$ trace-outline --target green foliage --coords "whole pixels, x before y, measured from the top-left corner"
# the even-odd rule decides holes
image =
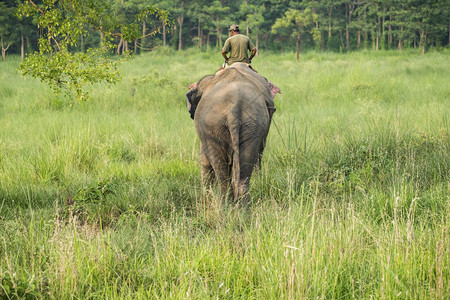
[[[315,40],[320,41],[320,32],[313,27],[312,30],[310,25],[315,21],[317,21],[318,16],[308,8],[303,9],[305,10],[298,10],[291,7],[285,14],[285,16],[277,19],[275,23],[272,27],[272,33],[279,33],[281,29],[286,32],[290,32],[292,38],[296,39],[297,51],[297,61],[299,58],[299,45],[302,34],[309,31],[311,32]]]
[[[24,76],[28,75],[34,78],[40,79],[42,82],[46,83],[58,94],[62,91],[70,97],[74,95],[77,99],[81,101],[90,99],[86,87],[98,82],[104,82],[114,84],[118,82],[121,78],[117,68],[120,60],[116,60],[110,59],[99,50],[90,50],[86,53],[71,53],[64,50],[57,52],[50,57],[46,54],[40,54],[36,53],[28,56],[26,60],[20,65],[19,69]]]
[[[32,54],[21,64],[20,69],[23,75],[29,75],[46,83],[57,92],[64,89],[68,95],[73,94],[79,100],[84,100],[88,98],[85,87],[98,82],[115,83],[120,79],[117,70],[118,61],[108,57],[107,51],[113,48],[113,38],[120,38],[124,40],[132,40],[142,37],[138,24],[151,17],[155,19],[167,18],[167,12],[154,8],[145,8],[138,13],[132,22],[127,22],[120,15],[116,17],[110,13],[111,8],[108,1],[78,0],[66,0],[62,1],[46,0],[42,6],[36,4],[31,0],[19,4],[18,15],[22,17],[36,16],[38,27],[45,32],[39,39],[39,51]],[[69,51],[78,44],[80,36],[85,36],[89,34],[89,29],[100,31],[102,35],[106,35],[101,47],[95,50],[89,49],[85,54]],[[147,36],[157,34],[157,29],[146,35]]]
[[[21,29],[17,27],[17,18],[14,14],[15,8],[13,7],[14,3],[5,3],[1,2],[0,5],[0,49],[2,56],[3,62],[6,58],[6,51],[16,42],[19,35],[19,29]]]

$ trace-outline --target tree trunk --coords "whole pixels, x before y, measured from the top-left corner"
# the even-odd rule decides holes
[[[3,36],[1,36],[0,39],[0,43],[2,54],[2,60],[5,61],[6,59],[5,54],[6,50],[5,52],[4,49]]]
[[[104,42],[104,34],[102,30],[102,19],[100,19],[100,47],[103,48]]]
[[[179,18],[178,16],[179,32],[178,37],[179,41],[178,46],[178,50],[182,50],[183,45],[182,42],[182,28],[184,16],[180,16]]]
[[[348,38],[349,34],[348,25],[349,24],[348,19],[348,8],[346,4],[345,7],[345,16],[347,23],[345,24],[346,36],[346,46],[347,52],[349,47],[349,42]]]
[[[324,52],[325,50],[325,32],[323,31],[321,31],[321,51]]]
[[[144,47],[145,49],[146,39],[145,40],[146,33],[146,23],[144,19],[142,25],[143,26],[142,35],[141,44],[143,49]],[[142,52],[142,49],[141,50]]]
[[[137,39],[134,39],[134,46],[133,50],[134,54],[137,54]]]
[[[4,62],[6,59],[6,52],[10,46],[11,44],[9,41],[8,44],[5,49],[4,45],[3,38],[3,37],[2,35],[0,39],[0,43],[2,54],[2,58]]]
[[[265,34],[264,37],[264,48],[266,52],[268,48],[268,36],[269,38],[268,34]]]
[[[328,11],[328,38],[331,38],[331,32],[332,28],[331,24],[332,8],[329,8]]]
[[[300,34],[297,35],[296,46],[296,58],[298,62],[299,60],[299,47],[301,36]]]
[[[368,34],[367,30],[365,30],[363,36],[364,42],[363,40],[364,45],[364,49],[367,49],[368,41]]]
[[[23,31],[21,29],[21,59],[23,62],[24,58],[24,51],[25,53],[24,48],[25,48],[24,41]]]
[[[381,50],[385,50],[386,47],[385,46],[386,39],[385,24],[385,12],[386,10],[384,6],[383,10],[383,14],[381,26],[382,26],[382,35],[381,33],[382,45],[383,49]]]
[[[38,37],[41,38],[43,34],[43,29],[44,28],[40,27],[38,29]],[[39,43],[38,41],[37,46],[38,51],[40,51],[40,48]]]
[[[349,29],[347,25],[346,30],[346,50],[349,51],[350,51],[350,47],[349,34]]]
[[[48,45],[53,45],[51,43],[51,37],[49,33],[50,31],[48,27],[47,29],[48,35],[47,39],[48,41]],[[50,59],[53,60],[53,54],[54,48],[51,46],[50,47]]]
[[[182,50],[183,46],[182,41],[182,28],[184,20],[184,8],[183,10],[184,5],[184,1],[182,1],[181,4],[181,14],[182,15],[178,16],[177,21],[179,25],[179,37],[178,50]]]
[[[349,51],[350,51],[350,39],[349,28],[351,24],[352,14],[354,10],[355,6],[351,4],[349,4],[352,3],[351,1],[348,5],[348,10],[346,5],[346,14],[348,17],[348,22],[346,25],[346,50]]]
[[[421,54],[424,55],[425,53],[425,49],[426,37],[426,33],[423,31],[421,31],[420,35],[420,39],[419,44],[421,48]]]
[[[81,34],[80,37],[80,48],[82,53],[86,52],[85,51],[84,40],[83,34]]]
[[[163,45],[165,48],[166,44],[166,21],[164,17],[163,22]]]
[[[221,29],[219,25],[217,25],[216,30],[217,38],[217,45],[216,45],[220,50],[222,47],[222,42],[221,33]],[[216,18],[216,20],[217,24],[219,24],[220,19],[218,15]]]
[[[201,24],[199,19],[198,21],[198,33],[197,31],[198,37],[198,43],[200,44],[198,44],[201,49],[202,45],[202,37]]]
[[[384,26],[381,18],[378,15],[378,20],[379,28],[377,34],[377,51],[379,48],[379,42],[380,38],[383,39],[384,39]],[[383,49],[381,50],[384,50],[384,46]],[[383,40],[382,41],[383,43]]]
[[[123,38],[121,38],[117,47],[116,54],[118,55],[122,54],[121,53],[122,46],[124,41],[123,42]]]
[[[392,27],[391,25],[392,21],[392,16],[390,13],[389,17],[390,23],[389,21],[388,32],[388,45],[389,49],[390,49],[393,42]]]
[[[357,48],[360,49],[361,39],[361,32],[362,31],[358,30],[357,43]]]
[[[371,35],[372,45],[372,50],[375,50],[376,48],[376,33],[374,30]]]

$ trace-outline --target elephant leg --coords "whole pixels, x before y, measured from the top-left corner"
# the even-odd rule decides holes
[[[235,199],[242,202],[242,204],[247,205],[249,198],[249,184],[252,173],[254,169],[258,164],[260,160],[260,155],[262,155],[260,144],[255,141],[251,141],[241,146],[240,157],[240,181],[237,187],[238,194],[235,195]]]
[[[217,162],[216,163],[213,167],[215,171],[217,182],[219,183],[221,194],[227,198],[230,192],[230,175],[229,177],[230,171],[229,166],[227,162],[225,161],[221,160]]]
[[[208,159],[207,155],[203,149],[201,149],[200,159],[201,169],[201,174],[202,180],[205,185],[205,186],[213,184],[215,179],[215,174],[212,166]]]
[[[229,170],[229,165],[227,161],[226,156],[220,146],[213,143],[207,141],[203,148],[202,146],[201,161],[202,177],[205,182],[212,184],[216,181],[219,185],[221,193],[225,196],[229,195],[230,181]]]
[[[241,165],[240,180],[239,184],[237,188],[238,193],[239,194],[235,195],[235,200],[240,202],[244,205],[247,205],[249,200],[249,186],[250,178],[252,174],[254,166],[254,164],[245,163]]]
[[[261,145],[259,150],[258,157],[256,164],[256,166],[254,166],[258,169],[256,170],[261,170],[261,163],[264,150],[265,146],[265,140]]]

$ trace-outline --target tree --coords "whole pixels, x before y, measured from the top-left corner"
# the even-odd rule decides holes
[[[314,45],[316,50],[321,48],[323,52],[325,46],[324,41],[323,33],[322,24],[326,18],[321,9],[321,3],[317,1],[313,0],[308,0],[301,3],[301,7],[305,8],[309,8],[314,16],[313,21],[314,25],[311,29],[311,33]]]
[[[259,46],[259,36],[261,33],[261,27],[264,21],[264,17],[263,15],[265,11],[265,7],[261,5],[259,6],[253,4],[249,4],[246,0],[240,5],[240,10],[241,16],[245,19],[246,25],[246,34],[249,35],[250,33],[250,28],[252,29],[252,33],[256,36],[255,40],[256,48],[260,47]]]
[[[304,0],[300,1],[286,0],[100,0],[1,0],[0,5],[0,46],[4,58],[7,53],[24,53],[26,44],[28,50],[39,50],[38,37],[47,37],[48,33],[47,25],[41,26],[37,17],[18,20],[11,11],[21,3],[35,3],[44,12],[50,7],[56,7],[62,11],[61,20],[70,19],[78,14],[73,11],[79,6],[86,6],[84,20],[88,20],[81,25],[77,45],[69,45],[69,52],[79,51],[84,52],[88,48],[103,48],[114,43],[116,53],[122,53],[131,50],[135,52],[150,50],[159,45],[169,45],[180,50],[192,45],[209,48],[210,43],[220,47],[227,35],[226,29],[231,23],[240,24],[242,32],[251,36],[258,48],[280,47],[283,49],[288,43],[296,26],[281,28],[279,19],[284,19],[289,9],[304,12],[307,7],[315,18],[300,30],[299,48],[312,47],[318,49],[335,51],[366,48],[372,43],[373,49],[391,48],[396,43],[399,49],[413,45],[419,47],[423,53],[429,47],[450,44],[449,0]],[[171,12],[159,18],[141,18],[138,22],[135,17],[149,5]],[[156,31],[162,35],[157,39],[147,37]],[[51,39],[55,53],[60,51],[54,40]],[[169,32],[169,25],[173,23],[174,32]],[[93,6],[97,7],[93,11],[98,13],[90,12]],[[297,41],[298,33],[293,37]],[[99,6],[104,8],[100,13]],[[115,28],[110,27],[115,22]]]
[[[379,25],[378,21],[379,15],[378,3],[371,1],[367,1],[358,6],[355,10],[355,14],[356,18],[352,24],[352,28],[362,31],[363,35],[364,43],[364,48],[367,48],[369,34],[372,39],[373,49],[378,50],[379,40],[380,36],[379,29]],[[360,46],[360,37],[358,37],[358,49]]]
[[[203,35],[204,31],[208,26],[208,22],[210,22],[210,19],[208,15],[205,11],[205,9],[207,6],[208,2],[205,0],[197,0],[190,5],[190,9],[188,11],[188,16],[192,19],[193,23],[196,23],[197,35],[194,39],[197,43],[198,47],[200,48],[202,47],[204,42]]]
[[[18,30],[16,25],[18,21],[15,15],[15,10],[13,1],[7,1],[0,3],[0,45],[1,49],[2,59],[4,62],[6,59],[6,52],[14,42],[18,35]]]
[[[309,8],[304,9],[303,11],[291,8],[285,13],[285,16],[276,20],[276,21],[272,28],[272,33],[276,33],[280,32],[280,29],[285,29],[291,32],[291,36],[296,39],[296,56],[298,62],[299,60],[299,46],[301,39],[302,34],[308,31],[312,23],[317,17],[317,15],[311,12]]]
[[[63,89],[67,94],[76,96],[78,100],[86,99],[88,95],[85,90],[85,86],[98,82],[116,83],[120,78],[117,69],[118,61],[108,58],[107,51],[113,47],[112,42],[114,38],[129,40],[140,37],[139,25],[143,19],[151,17],[159,19],[167,14],[154,8],[148,8],[140,12],[132,23],[121,23],[122,20],[111,14],[111,7],[106,0],[44,0],[44,6],[37,5],[33,0],[27,0],[19,6],[19,16],[34,16],[42,33],[39,39],[39,51],[28,56],[22,63],[19,68],[23,75],[28,75],[39,79],[48,84],[58,93]],[[106,36],[103,48],[90,49],[86,52],[72,52],[71,49],[77,46],[79,36],[85,36],[89,34],[88,28],[92,30],[99,31]],[[156,31],[149,34],[154,35]]]
[[[419,33],[419,44],[422,55],[424,55],[426,46],[430,37],[437,35],[439,31],[443,31],[447,29],[449,18],[448,12],[450,4],[444,0],[409,0],[409,9],[410,13],[408,16],[413,27]]]
[[[357,6],[358,2],[358,0],[348,0],[344,2],[345,6],[345,10],[346,24],[345,28],[346,30],[346,50],[350,52],[350,29],[352,26],[352,20],[353,14]]]
[[[216,47],[218,48],[222,48],[223,28],[227,27],[227,26],[231,25],[229,20],[227,20],[227,18],[221,16],[226,16],[230,10],[229,7],[224,7],[220,1],[214,1],[204,10],[212,17],[213,21],[212,22],[215,29],[215,34],[217,38],[216,41]]]

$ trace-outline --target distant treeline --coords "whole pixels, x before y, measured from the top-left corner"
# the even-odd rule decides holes
[[[325,51],[352,51],[362,49],[402,49],[408,47],[420,48],[423,53],[429,48],[446,46],[450,44],[450,0],[299,0],[295,1],[281,0],[223,0],[219,1],[195,0],[167,0],[163,1],[145,0],[82,0],[88,5],[93,1],[103,1],[110,14],[125,20],[133,20],[140,10],[148,6],[154,6],[169,12],[169,25],[147,24],[144,20],[140,25],[143,36],[149,31],[158,28],[159,32],[156,36],[128,41],[117,39],[115,52],[119,54],[126,50],[137,53],[152,50],[159,47],[167,47],[179,50],[192,47],[197,47],[202,50],[221,47],[228,34],[228,27],[232,24],[239,24],[241,32],[250,36],[258,48],[280,51],[296,49],[297,53],[305,49],[313,49]],[[68,0],[3,0],[0,4],[0,44],[4,60],[6,53],[23,54],[38,50],[38,38],[45,33],[46,28],[39,28],[32,17],[19,19],[16,13],[19,1],[28,1],[43,7],[47,1],[71,2]],[[80,36],[79,42],[72,51],[85,51],[89,48],[97,48],[102,42],[102,34],[98,31],[86,36]]]

